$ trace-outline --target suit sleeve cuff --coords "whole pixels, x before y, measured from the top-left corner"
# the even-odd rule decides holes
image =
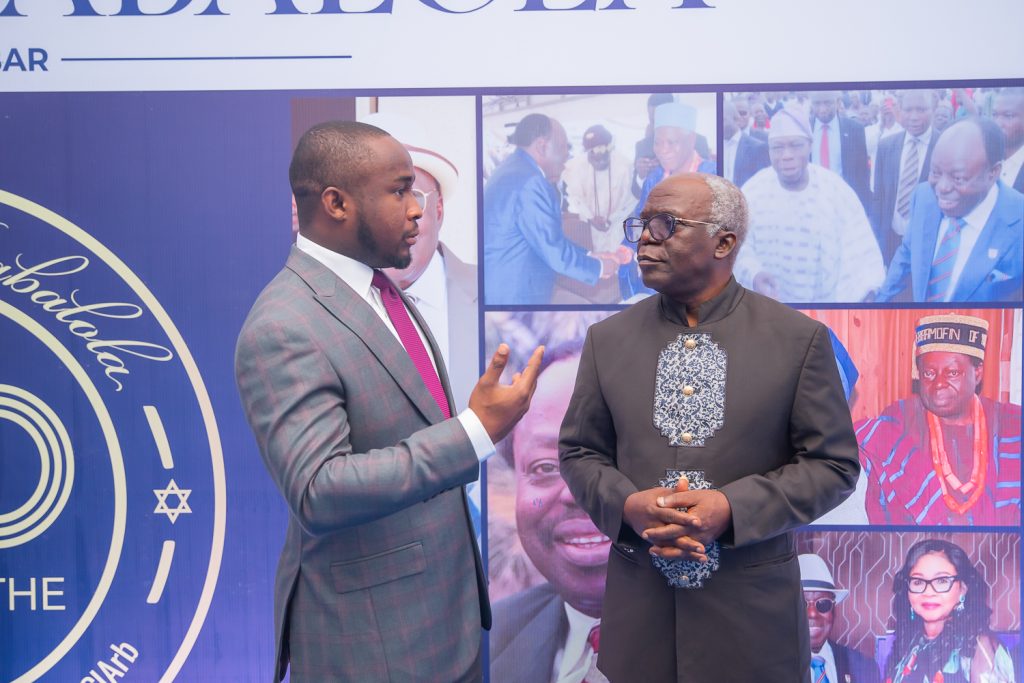
[[[471,409],[467,408],[460,413],[457,418],[467,433],[479,462],[482,463],[495,453],[495,446],[489,436],[478,417]]]

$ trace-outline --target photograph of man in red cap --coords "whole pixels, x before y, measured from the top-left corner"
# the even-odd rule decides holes
[[[889,405],[879,416],[856,424],[862,462],[868,481],[866,508],[871,524],[964,525],[1017,526],[1020,522],[1020,405],[992,400],[980,395],[989,329],[988,321],[972,316],[952,313],[922,317],[915,330],[913,371],[918,393]]]

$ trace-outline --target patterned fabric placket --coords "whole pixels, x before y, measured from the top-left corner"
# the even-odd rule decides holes
[[[654,424],[673,446],[700,447],[724,425],[724,409],[727,359],[726,354],[707,334],[681,334],[662,351],[658,362],[654,401]]]
[[[657,370],[654,401],[653,423],[674,447],[702,447],[724,424],[725,387],[727,372],[726,352],[706,334],[681,334],[660,353]],[[700,588],[719,566],[720,546],[715,542],[706,547],[707,562],[652,557],[653,564],[665,577],[670,586],[678,588]],[[706,490],[714,487],[701,470],[666,470],[666,477],[658,482],[663,487],[674,488],[681,477],[686,476],[690,490]]]

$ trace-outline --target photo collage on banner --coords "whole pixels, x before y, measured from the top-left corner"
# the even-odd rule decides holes
[[[1022,241],[1024,227],[1024,90],[1015,86],[956,87],[929,82],[904,88],[809,90],[506,95],[480,97],[482,168],[480,253],[485,362],[502,341],[513,350],[509,373],[522,368],[535,345],[547,346],[532,408],[487,465],[487,553],[495,624],[490,636],[490,673],[492,682],[578,681],[592,664],[588,634],[599,622],[611,539],[602,534],[574,501],[559,473],[557,434],[570,399],[587,327],[652,294],[639,277],[634,245],[623,239],[622,220],[639,214],[652,187],[665,176],[684,171],[719,173],[743,188],[751,220],[733,272],[741,285],[794,307],[827,326],[860,446],[862,473],[852,497],[796,536],[815,662],[832,682],[1021,681],[1020,500]]]

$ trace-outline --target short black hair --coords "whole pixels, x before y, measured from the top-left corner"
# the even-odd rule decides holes
[[[352,121],[327,121],[313,126],[302,135],[297,144],[289,168],[289,180],[295,200],[300,227],[308,224],[317,201],[326,188],[332,186],[357,194],[366,163],[374,156],[367,143],[372,139],[390,135],[386,131],[368,124]]]
[[[671,93],[653,93],[648,97],[647,104],[648,107],[656,107],[663,104],[674,102],[674,95]]]
[[[550,136],[552,129],[552,123],[550,118],[543,114],[533,113],[527,115],[518,122],[513,132],[508,138],[508,142],[518,147],[526,147],[533,143],[536,139]]]

